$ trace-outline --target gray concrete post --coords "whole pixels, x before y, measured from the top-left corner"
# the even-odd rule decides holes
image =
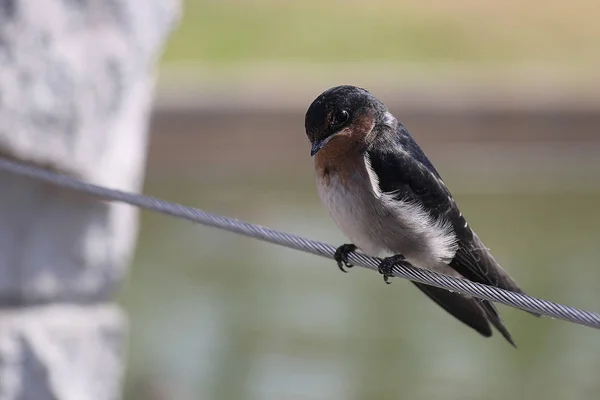
[[[125,190],[139,190],[143,179],[149,114],[153,92],[155,62],[179,13],[179,0],[0,0],[0,154],[66,173],[91,182]],[[95,199],[6,173],[0,172],[0,400],[25,399],[94,400],[119,398],[125,362],[126,344],[126,316],[111,300],[124,277],[134,249],[137,233],[137,211],[129,206],[102,203]]]

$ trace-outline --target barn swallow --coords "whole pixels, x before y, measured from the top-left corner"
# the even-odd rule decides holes
[[[349,268],[348,253],[358,249],[370,256],[383,257],[379,270],[387,284],[393,265],[399,262],[523,294],[517,284],[498,263],[467,222],[437,170],[404,126],[390,113],[385,105],[365,89],[352,86],[338,86],[325,91],[314,100],[306,112],[305,127],[315,161],[315,179],[318,194],[336,225],[353,242],[338,247],[335,257],[339,268],[345,272],[344,265]],[[427,296],[452,315],[484,336],[492,336],[491,324],[515,347],[514,341],[503,322],[496,307],[489,301],[477,299],[423,284],[412,282]]]

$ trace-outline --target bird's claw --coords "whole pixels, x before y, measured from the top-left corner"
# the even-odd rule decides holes
[[[339,269],[344,273],[348,272],[344,267],[348,268],[352,268],[353,266],[348,260],[348,255],[357,249],[357,246],[353,244],[343,244],[337,248],[335,253],[334,258],[337,263]]]
[[[383,275],[383,279],[386,284],[391,284],[389,278],[393,277],[393,267],[397,264],[406,260],[404,256],[400,254],[382,259],[378,267],[378,272]]]

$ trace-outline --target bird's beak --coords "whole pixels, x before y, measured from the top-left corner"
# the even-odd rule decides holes
[[[318,153],[331,139],[337,135],[337,133],[336,133],[320,141],[316,141],[312,142],[311,153],[311,157]]]
[[[325,144],[324,142],[326,141],[316,141],[312,143],[311,152],[311,157],[315,155],[324,145]]]

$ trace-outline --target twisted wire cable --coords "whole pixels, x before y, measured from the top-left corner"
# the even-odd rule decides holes
[[[217,215],[198,209],[140,194],[111,189],[84,182],[60,173],[53,172],[31,165],[0,157],[0,169],[57,186],[94,196],[104,200],[126,203],[130,205],[243,235],[290,248],[333,259],[336,248],[327,244],[232,218]],[[598,329],[600,329],[600,314],[513,292],[415,267],[407,263],[400,263],[393,267],[393,276],[471,296],[507,305],[519,309]],[[347,259],[354,265],[376,270],[381,260],[353,251]]]

